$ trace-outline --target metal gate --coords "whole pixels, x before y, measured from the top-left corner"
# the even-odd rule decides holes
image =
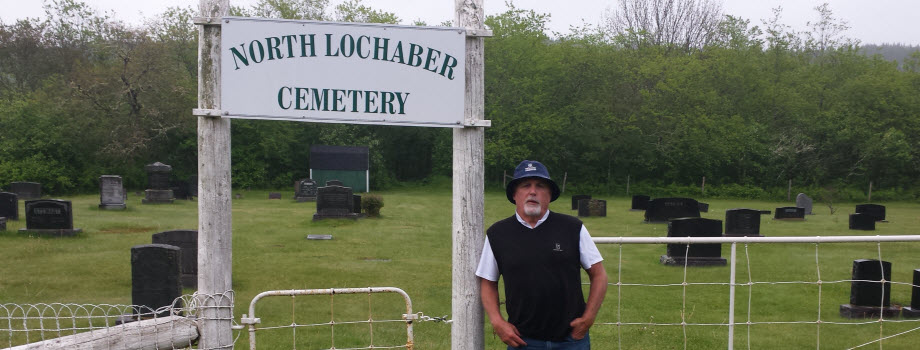
[[[406,313],[402,315],[402,321],[405,322],[407,337],[406,344],[397,347],[411,350],[414,348],[413,323],[419,316],[413,314],[411,301],[409,297],[403,290],[393,287],[370,287],[366,288],[342,288],[268,291],[263,292],[254,297],[249,306],[249,313],[242,316],[241,323],[248,327],[250,344],[250,350],[256,350],[256,336],[257,326],[262,320],[256,316],[255,306],[257,302],[266,297],[312,295],[324,295],[347,294],[396,293],[402,296],[405,302],[406,309]],[[371,345],[368,349],[394,348],[388,347],[376,346]],[[374,320],[370,319],[362,322],[367,322],[373,324]],[[296,323],[286,327],[297,327]],[[330,322],[329,325],[334,327],[334,322]],[[376,321],[379,322],[393,322],[391,321]]]

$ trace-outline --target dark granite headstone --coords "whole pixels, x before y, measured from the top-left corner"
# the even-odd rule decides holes
[[[158,162],[144,166],[148,176],[148,187],[145,192],[145,197],[142,201],[142,204],[154,204],[173,203],[174,199],[174,195],[173,191],[170,187],[169,180],[169,175],[172,169],[171,166]]]
[[[581,195],[573,195],[571,199],[572,203],[572,210],[578,210],[579,206],[579,201],[587,199],[591,199],[591,195],[579,194]]]
[[[315,201],[317,196],[317,186],[316,182],[312,179],[303,179],[295,182],[295,192],[294,197],[296,201],[300,202],[311,201]]]
[[[0,216],[5,217],[9,220],[18,220],[18,195],[14,193],[8,192],[0,192]]]
[[[849,215],[849,230],[875,230],[876,217],[874,215],[863,213],[855,213]]]
[[[176,181],[171,184],[170,189],[173,193],[174,199],[182,199],[187,200],[192,199],[188,191],[190,185],[185,181],[180,181]]]
[[[0,231],[5,231],[6,229],[7,218],[5,217],[0,217]]]
[[[137,245],[131,248],[132,284],[132,304],[140,308],[134,312],[141,314],[149,313],[161,307],[173,305],[174,301],[182,295],[180,261],[181,263],[181,253],[180,248],[170,245],[160,244]],[[167,311],[156,315],[161,316],[168,315]],[[177,308],[183,305],[176,305]]]
[[[856,207],[855,212],[858,213],[871,215],[875,217],[875,221],[886,221],[886,207],[882,205],[874,204],[857,204]]]
[[[869,259],[853,260],[851,291],[849,304],[840,305],[841,316],[851,318],[875,318],[881,314],[885,317],[896,317],[901,307],[892,307],[890,301],[891,262]]]
[[[181,259],[180,263],[181,279],[182,285],[186,287],[193,288],[197,286],[198,258],[198,230],[174,230],[161,232],[152,235],[152,244],[163,244],[178,247],[180,250]]]
[[[9,192],[16,193],[20,199],[24,200],[37,199],[41,198],[42,194],[41,187],[41,183],[29,182],[11,182]]]
[[[606,217],[606,200],[590,199],[581,199],[578,204],[578,217],[589,217],[593,216],[598,217]]]
[[[663,265],[680,266],[717,266],[726,265],[726,259],[721,257],[721,243],[696,243],[694,244],[667,244],[666,255],[661,256],[660,261]],[[668,221],[668,237],[722,237],[722,221],[703,218],[679,218]]]
[[[882,261],[871,259],[859,259],[853,261],[852,276],[850,300],[850,304],[862,306],[890,306],[890,298],[891,263],[887,261]],[[884,277],[885,283],[880,283]]]
[[[805,209],[801,207],[780,207],[775,209],[774,219],[779,220],[804,220],[805,213]]]
[[[100,200],[99,209],[108,210],[122,210],[126,208],[125,200],[126,196],[125,190],[123,186],[122,177],[115,175],[102,175],[100,178]]]
[[[704,212],[708,212],[709,210],[709,204],[707,203],[699,202],[699,209],[701,213]]]
[[[649,201],[645,214],[645,221],[649,223],[667,223],[669,219],[689,217],[700,217],[699,203],[696,200],[688,198],[656,198]]]
[[[912,289],[912,297],[910,307],[916,310],[920,310],[920,269],[913,270]]]
[[[910,306],[904,307],[902,309],[902,316],[906,318],[920,318],[920,269],[914,269],[913,272],[913,276],[911,290],[911,299]]]
[[[761,212],[758,210],[742,208],[738,208],[734,209],[726,210],[725,223],[725,236],[754,236],[758,237],[762,236],[759,232],[760,226]]]
[[[198,176],[189,176],[188,181],[187,179],[188,189],[188,193],[189,199],[193,198],[194,197],[198,197]]]
[[[330,180],[326,182],[326,186],[344,186],[344,184],[342,181],[338,180]]]
[[[357,214],[361,214],[361,203],[362,197],[359,195],[353,195],[353,213]]]
[[[282,198],[281,193],[277,192],[270,192],[268,196],[269,199],[278,199],[280,200]]]
[[[651,197],[644,195],[633,195],[631,205],[631,210],[635,210],[637,211],[641,210],[643,211],[647,209]]]
[[[812,210],[813,204],[813,200],[809,197],[803,193],[799,193],[796,197],[796,206],[804,209],[805,215],[813,215]]]
[[[72,205],[70,201],[51,199],[44,200],[29,200],[25,201],[26,228],[20,229],[21,232],[34,233],[39,235],[56,236],[71,236],[82,231],[81,229],[74,229],[73,224],[73,218]]]
[[[318,188],[317,199],[317,212],[313,215],[313,220],[318,220],[328,218],[349,218],[353,219],[357,218],[353,211],[354,200],[353,196],[352,189],[348,187],[338,186],[333,185]]]

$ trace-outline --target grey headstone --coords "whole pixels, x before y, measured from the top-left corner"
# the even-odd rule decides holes
[[[796,207],[804,208],[805,215],[813,215],[812,211],[813,203],[812,199],[803,193],[799,193],[796,197]]]
[[[42,194],[41,187],[41,183],[29,182],[11,182],[9,192],[16,193],[20,199],[24,200],[37,199],[41,198]]]
[[[307,237],[308,240],[332,240],[333,238],[333,236],[328,234],[324,235],[313,234],[309,234]]]
[[[301,179],[295,183],[295,192],[294,197],[296,201],[300,202],[311,201],[315,201],[317,196],[317,186],[316,182],[312,179]]]
[[[7,218],[5,217],[0,217],[0,231],[5,231],[6,229]]]
[[[271,199],[281,199],[281,193],[277,192],[270,192],[268,198]]]
[[[181,263],[180,265],[182,286],[193,288],[197,286],[198,258],[198,230],[174,230],[172,231],[166,231],[153,234],[151,240],[153,244],[162,244],[174,246],[180,248],[181,258]]]
[[[149,313],[161,307],[173,305],[174,300],[182,295],[180,262],[181,258],[180,248],[170,245],[160,244],[137,245],[131,248],[132,284],[132,304],[140,307],[135,313]],[[167,313],[157,315],[162,316]]]
[[[18,220],[19,215],[18,206],[18,195],[14,193],[8,192],[0,192],[0,216],[5,217],[9,220]]]
[[[665,223],[671,219],[689,217],[700,217],[699,202],[689,198],[656,198],[649,201],[648,206],[645,212],[645,221],[651,223]]]
[[[169,178],[172,168],[171,166],[158,162],[144,166],[148,176],[148,185],[147,189],[158,190],[170,190]]]
[[[169,179],[172,167],[168,165],[158,162],[144,166],[148,176],[148,187],[145,191],[145,197],[142,201],[142,204],[164,204],[173,203],[175,198],[174,193],[170,186]]]
[[[317,212],[313,215],[313,220],[318,220],[326,218],[357,218],[353,211],[354,200],[351,188],[347,187],[333,185],[318,188],[317,201]]]
[[[117,210],[126,208],[125,200],[126,196],[125,190],[123,186],[122,177],[115,175],[102,175],[100,178],[100,201],[99,208],[106,210]]]

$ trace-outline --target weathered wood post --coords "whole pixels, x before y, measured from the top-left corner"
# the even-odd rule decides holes
[[[234,346],[231,327],[233,317],[231,283],[232,250],[230,158],[230,119],[222,118],[218,112],[216,116],[198,116],[198,170],[199,218],[198,305],[200,309],[200,337],[198,347],[204,349],[230,349]],[[228,13],[230,0],[199,0],[200,18],[196,20],[199,28],[198,109],[219,111],[221,107],[220,82],[220,42],[221,35],[220,18]]]
[[[484,131],[482,127],[455,128],[453,135],[453,203],[452,230],[453,241],[452,276],[452,312],[451,349],[456,350],[464,349],[479,350],[484,348],[483,325],[483,313],[479,293],[479,281],[475,275],[484,237]],[[464,116],[469,126],[484,118],[483,37],[467,35],[466,44],[466,78]],[[455,0],[457,27],[478,30],[484,29],[484,17],[483,0]]]

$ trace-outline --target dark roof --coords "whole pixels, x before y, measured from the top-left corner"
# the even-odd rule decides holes
[[[310,148],[310,169],[333,170],[346,170],[365,171],[369,169],[369,150],[367,146],[340,146],[318,145],[312,145]]]

